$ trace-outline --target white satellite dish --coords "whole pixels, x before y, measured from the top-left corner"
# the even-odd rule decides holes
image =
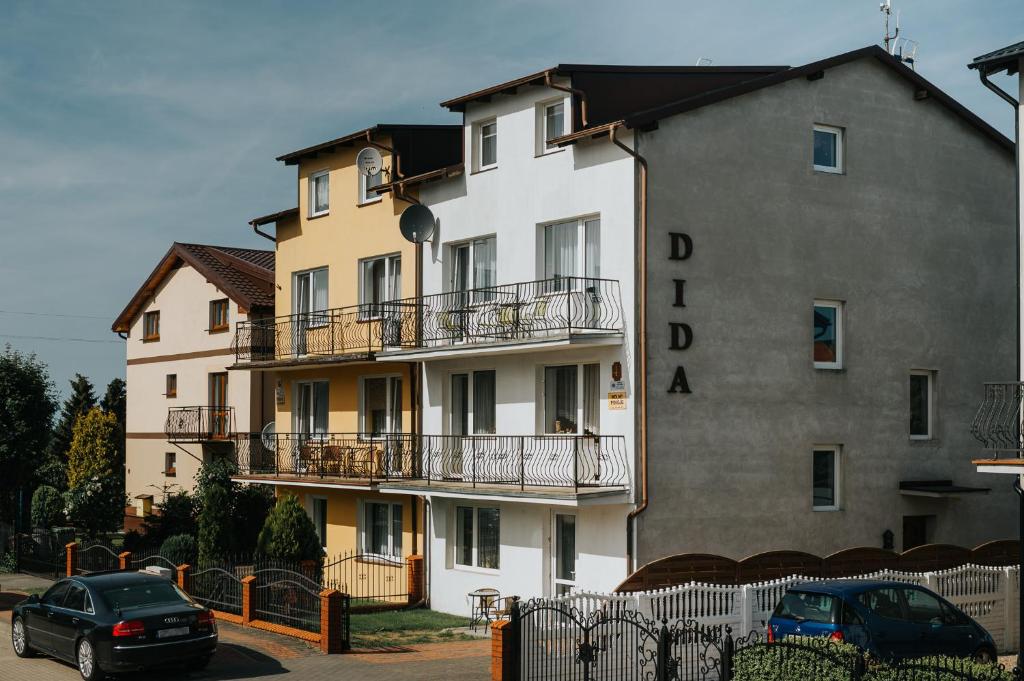
[[[271,451],[276,451],[277,440],[276,439],[276,427],[275,422],[270,422],[262,429],[261,436],[261,442],[264,448]]]
[[[365,147],[357,155],[356,163],[358,171],[363,175],[368,177],[376,175],[380,173],[383,167],[383,160],[381,154],[376,148],[370,147]]]

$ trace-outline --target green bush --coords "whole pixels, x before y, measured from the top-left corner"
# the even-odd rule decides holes
[[[920,670],[904,669],[883,665],[871,666],[863,681],[961,681],[966,678],[976,681],[1015,681],[1012,672],[1002,669],[998,665],[982,664],[965,659],[952,658],[944,656],[936,656],[906,661],[906,665],[924,667]]]
[[[95,539],[100,533],[116,531],[122,527],[127,498],[124,493],[123,481],[114,475],[105,475],[79,481],[64,494],[65,512],[71,522],[91,539]]]
[[[294,495],[285,493],[279,498],[267,517],[264,525],[258,536],[257,551],[259,555],[274,559],[286,561],[317,560],[324,556],[318,535],[311,520]]]
[[[229,492],[219,485],[211,485],[205,494],[202,510],[198,519],[198,550],[199,564],[204,565],[222,561],[230,555],[234,546],[233,536],[235,519],[232,514],[231,498]]]
[[[15,552],[7,552],[0,555],[0,573],[15,573],[17,570],[17,564]]]
[[[60,524],[64,521],[64,503],[60,491],[50,485],[41,485],[34,491],[31,502],[31,518],[34,527],[47,529]]]
[[[142,539],[142,545],[158,547],[169,538],[176,535],[185,534],[195,537],[197,532],[197,509],[194,497],[190,496],[185,490],[177,493],[168,494],[159,506],[159,514],[153,514],[147,517],[145,523],[145,534]]]
[[[163,542],[160,548],[160,555],[168,559],[175,565],[189,564],[194,565],[197,558],[197,545],[195,540],[192,536],[184,534],[171,536]]]
[[[784,643],[754,645],[737,651],[734,657],[734,670],[733,681],[792,681],[796,679],[813,679],[817,681],[849,681],[854,668],[862,654],[859,648],[850,644],[817,637],[787,637]]]
[[[258,541],[258,536],[275,502],[273,491],[266,485],[252,484],[254,485],[242,485],[235,491],[233,499],[234,503],[233,512],[236,523],[236,528],[234,537],[236,544],[236,551],[241,554],[251,555],[256,549]]]

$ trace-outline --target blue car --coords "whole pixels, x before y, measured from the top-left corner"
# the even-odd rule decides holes
[[[899,582],[870,580],[828,580],[797,585],[788,590],[773,612],[768,624],[768,641],[777,641],[789,636],[821,636],[853,644],[879,659],[901,659],[935,655],[969,657],[979,662],[995,662],[996,648],[993,638],[982,626],[944,599],[923,587]]]

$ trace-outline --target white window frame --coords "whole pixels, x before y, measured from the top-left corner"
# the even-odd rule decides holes
[[[550,518],[551,548],[551,597],[557,597],[558,585],[570,586],[570,594],[578,589],[579,553],[579,528],[580,514],[571,509],[552,509]],[[575,552],[573,577],[571,581],[558,578],[558,564],[560,549],[558,545],[557,518],[561,515],[574,517],[574,548]]]
[[[501,521],[502,509],[500,505],[494,504],[466,502],[459,500],[452,502],[450,507],[451,511],[450,536],[454,538],[452,545],[452,564],[454,569],[495,575],[500,573],[502,561],[501,552]],[[493,509],[497,511],[499,528],[498,537],[498,568],[483,567],[479,566],[479,541],[480,537],[479,524],[479,509]],[[458,511],[460,507],[471,508],[473,520],[473,542],[471,550],[472,564],[460,563],[460,545],[461,537],[458,532]]]
[[[832,512],[841,510],[842,498],[841,494],[842,466],[842,449],[841,445],[814,445],[811,450],[812,454],[811,459],[811,482],[812,510],[816,512]],[[814,453],[824,451],[832,452],[834,464],[833,482],[834,486],[834,503],[827,506],[818,506],[814,505]]]
[[[811,352],[814,369],[837,370],[842,370],[844,366],[845,343],[844,339],[845,333],[845,302],[836,300],[815,299],[812,308],[812,319]],[[828,362],[814,361],[813,307],[828,307],[836,310],[836,327],[835,331],[836,341],[836,361]]]
[[[385,396],[386,401],[388,426],[384,433],[389,434],[401,433],[403,431],[394,431],[395,414],[389,412],[393,403],[393,397],[394,379],[398,379],[404,384],[404,377],[399,373],[389,373],[360,376],[358,382],[358,403],[357,407],[358,413],[359,437],[370,436],[371,431],[368,422],[369,416],[365,407],[366,390],[365,385],[367,380],[384,379],[386,387]],[[399,395],[399,409],[400,415],[403,408],[402,399],[404,395]],[[405,419],[402,417],[403,429]],[[404,393],[404,385],[400,388]]]
[[[452,391],[452,378],[457,375],[465,375],[467,379],[467,393],[466,397],[468,417],[467,422],[467,433],[461,437],[479,436],[484,437],[494,436],[494,433],[476,433],[474,404],[475,398],[475,374],[489,372],[494,374],[495,378],[494,383],[495,431],[498,431],[497,425],[498,411],[497,405],[498,381],[498,373],[495,366],[480,366],[482,367],[453,369],[446,374],[443,410],[444,419],[443,426],[445,434],[450,435],[454,433],[452,422],[454,415],[452,409],[453,396]]]
[[[821,166],[814,163],[813,154],[813,132],[812,133],[812,164],[815,171],[837,174],[842,174],[844,171],[844,155],[845,137],[843,128],[821,124],[814,124],[813,131],[822,132],[835,135],[836,141],[836,166]]]
[[[908,378],[908,392],[909,390],[909,376],[924,376],[927,380],[927,422],[928,426],[927,433],[923,434],[919,434],[909,433],[909,439],[916,441],[925,441],[932,440],[934,436],[935,394],[935,372],[930,370],[910,370]]]
[[[493,234],[483,235],[446,244],[447,252],[448,270],[444,283],[446,292],[456,292],[453,279],[455,275],[456,255],[457,250],[463,247],[468,247],[468,274],[467,279],[468,291],[474,291],[481,287],[475,279],[476,270],[474,266],[478,242],[492,241],[494,245],[493,251],[494,255],[493,269],[494,273],[494,282],[490,288],[498,286],[498,273],[497,235]],[[494,296],[488,296],[485,291],[484,295],[473,294],[471,303],[486,302]]]
[[[372,267],[374,263],[384,260],[385,266],[384,284],[387,288],[392,277],[395,265],[397,261],[400,276],[404,274],[401,270],[401,253],[391,253],[382,255],[359,259],[357,268],[358,284],[358,320],[363,321],[378,319],[382,317],[378,306],[392,300],[401,299],[401,282],[399,282],[398,290],[392,299],[385,295],[385,299],[375,303],[366,299],[368,292],[366,288],[366,267]]]
[[[405,534],[404,509],[404,504],[384,499],[358,499],[357,506],[357,531],[359,552],[373,557],[392,560],[405,558],[400,554],[405,550],[403,537],[399,537],[398,553],[395,552],[395,539],[393,531],[394,525],[394,515],[396,506],[402,522],[402,533]],[[382,554],[369,550],[369,534],[366,519],[367,506],[374,504],[383,505],[388,508],[387,521],[387,553]]]
[[[537,156],[542,156],[563,151],[560,147],[548,145],[549,133],[547,126],[547,113],[549,108],[562,104],[563,125],[561,135],[566,135],[566,123],[569,119],[570,106],[568,97],[547,100],[537,104],[537,114],[536,129],[538,133],[535,152]]]
[[[330,170],[322,170],[310,174],[308,177],[308,217],[317,217],[329,214],[330,210]],[[327,176],[327,208],[321,211],[316,210],[316,182],[319,178]]]
[[[369,184],[370,177],[360,172],[358,174],[358,189],[359,195],[357,204],[360,206],[372,204],[380,202],[384,197],[380,194],[375,193],[371,196],[369,193],[369,187],[374,186]],[[377,184],[383,183],[383,170],[379,173],[380,179]]]
[[[557,225],[576,222],[576,253],[573,278],[584,278],[601,279],[601,245],[602,239],[601,214],[591,214],[586,215],[545,222],[538,225],[537,240],[537,280],[546,280],[548,277],[546,264],[548,256],[546,242],[547,229]],[[590,262],[587,257],[587,223],[596,223],[597,237],[596,241],[597,251],[596,262]]]
[[[498,151],[498,136],[497,121],[496,117],[492,117],[477,122],[473,124],[473,129],[474,164],[476,172],[489,170],[497,167],[499,158]],[[484,164],[483,159],[483,134],[484,126],[493,125],[494,129],[495,159],[493,163],[488,164]]]
[[[598,421],[598,432],[592,435],[600,435],[600,421],[603,408],[600,388],[602,372],[601,363],[597,361],[581,361],[579,362],[569,362],[545,364],[539,366],[537,383],[538,391],[536,400],[538,417],[539,421],[537,431],[541,436],[583,435],[583,425],[586,418],[585,399],[585,380],[586,366],[591,365],[597,366],[598,402],[596,406]],[[548,433],[546,429],[548,421],[546,410],[546,370],[550,368],[575,366],[577,373],[576,382],[577,406],[576,428],[573,432],[553,433]]]
[[[292,399],[291,410],[292,432],[297,434],[301,433],[309,435],[311,440],[323,435],[315,432],[316,407],[315,401],[316,397],[316,384],[327,384],[327,403],[326,407],[327,421],[325,425],[325,433],[330,431],[330,380],[323,378],[310,378],[292,382]],[[311,410],[309,416],[310,423],[308,431],[303,431],[300,426],[300,416],[299,412],[301,400],[300,394],[304,386],[309,386],[311,391]]]
[[[324,504],[324,528],[322,545],[322,549],[326,552],[327,548],[328,529],[329,525],[328,517],[329,513],[328,497],[323,495],[310,495],[307,497],[309,505],[308,512],[315,529],[317,525],[316,506],[316,501],[322,501]]]

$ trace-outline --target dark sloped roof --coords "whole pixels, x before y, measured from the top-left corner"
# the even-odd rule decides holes
[[[407,175],[417,174],[461,161],[462,147],[462,125],[432,125],[379,124],[338,138],[279,156],[276,160],[284,162],[288,165],[294,165],[307,158],[312,158],[321,153],[330,153],[339,147],[352,147],[357,144],[368,145],[370,139],[386,136],[390,138],[390,145],[399,153],[403,173]]]
[[[298,215],[299,208],[297,207],[292,208],[265,215],[254,218],[249,221],[249,224],[256,227],[271,223],[275,223],[282,219],[292,217]]]
[[[994,73],[1006,69],[1009,76],[1017,72],[1020,60],[1024,55],[1024,41],[1014,44],[977,57],[969,64],[967,68],[978,69],[986,73]]]
[[[175,242],[114,322],[111,329],[116,332],[125,333],[129,331],[131,323],[145,304],[155,293],[164,280],[182,263],[192,266],[214,285],[245,310],[256,308],[272,308],[274,304],[274,251],[182,243]]]

